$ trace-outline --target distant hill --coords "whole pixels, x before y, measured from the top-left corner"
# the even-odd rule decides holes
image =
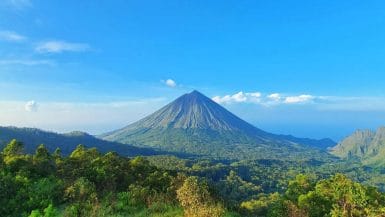
[[[370,165],[385,166],[385,127],[379,127],[376,131],[366,130],[358,130],[351,135],[342,140],[341,142],[331,149],[331,153],[339,157],[346,159],[357,159],[361,161],[366,165]]]
[[[321,150],[327,150],[330,148],[334,147],[336,144],[336,142],[329,138],[325,138],[317,140],[318,139],[302,138],[295,137],[291,135],[276,135],[277,137],[282,139],[291,141],[296,143],[305,145],[312,148],[317,148]]]
[[[336,143],[328,139],[322,140],[302,139],[291,136],[277,135],[269,133],[257,128],[236,116],[212,100],[197,91],[193,91],[180,97],[174,101],[152,114],[137,122],[120,129],[104,134],[98,137],[109,141],[113,141],[143,147],[150,147],[166,151],[174,151],[218,158],[235,159],[256,159],[265,158],[296,159],[300,158],[304,159],[315,158],[325,159],[330,157],[327,153],[320,150],[328,146],[332,146]]]
[[[44,131],[39,129],[33,128],[0,127],[0,147],[4,147],[10,140],[15,139],[22,141],[25,145],[25,151],[28,153],[33,153],[38,145],[43,144],[52,152],[57,148],[60,148],[63,154],[66,155],[70,154],[76,147],[77,145],[81,144],[87,147],[95,147],[102,152],[115,151],[124,156],[147,155],[152,155],[158,153],[148,148],[142,148],[125,145],[114,142],[111,142],[99,139],[86,133],[77,131],[65,134],[60,134],[52,132]]]

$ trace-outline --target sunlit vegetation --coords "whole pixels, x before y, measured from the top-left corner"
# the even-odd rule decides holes
[[[162,156],[146,158],[142,157],[126,158],[112,152],[103,154],[94,148],[88,149],[80,145],[67,156],[62,156],[60,148],[51,153],[42,145],[38,146],[34,154],[25,154],[23,143],[13,140],[0,153],[0,216],[29,216],[33,217],[74,216],[160,216],[200,217],[275,216],[301,216],[310,217],[333,216],[385,216],[385,195],[375,188],[352,181],[366,172],[348,168],[344,171],[347,176],[336,172],[338,166],[319,166],[312,162],[283,162],[275,160],[267,160],[236,162],[221,162],[198,159],[185,160],[174,157]]]

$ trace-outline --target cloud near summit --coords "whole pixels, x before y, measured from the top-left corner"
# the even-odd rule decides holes
[[[215,102],[222,104],[239,103],[246,102],[250,102],[259,103],[261,99],[262,94],[259,92],[247,92],[245,93],[241,91],[240,92],[230,95],[220,96],[216,96],[212,98]]]
[[[260,92],[245,92],[241,91],[237,93],[221,96],[215,96],[211,99],[220,104],[244,103],[252,103],[265,105],[280,104],[301,104],[313,102],[316,97],[311,95],[306,94],[296,95],[288,95],[277,93],[273,93],[265,95]]]

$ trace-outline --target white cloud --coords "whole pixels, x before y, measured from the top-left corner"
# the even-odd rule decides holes
[[[252,97],[260,97],[263,95],[259,92],[255,92],[253,93],[245,93],[248,95]]]
[[[259,92],[257,92],[245,93],[241,91],[232,95],[226,95],[222,97],[220,96],[216,96],[212,98],[215,102],[222,104],[238,103],[247,102],[256,103],[260,102],[262,94]]]
[[[37,60],[19,59],[8,59],[6,60],[0,60],[0,65],[23,65],[28,66],[45,65],[51,65],[49,66],[55,65],[54,61],[50,60]]]
[[[289,96],[285,98],[284,102],[288,104],[301,103],[308,102],[314,99],[315,97],[311,95],[300,95],[296,96]]]
[[[168,86],[173,88],[177,86],[176,82],[175,81],[171,79],[167,79],[167,80],[163,82]]]
[[[268,95],[264,95],[259,92],[243,92],[241,91],[232,95],[216,96],[211,99],[220,104],[244,103],[250,103],[259,104],[263,105],[268,106],[283,104],[301,104],[311,102],[318,98],[315,96],[305,94],[292,96],[288,95],[285,95],[277,93],[273,93]]]
[[[28,101],[25,105],[25,111],[30,112],[36,112],[38,108],[38,105],[35,101],[31,100],[33,101]]]
[[[8,30],[4,31],[0,31],[0,40],[12,42],[21,42],[26,40],[26,37],[17,33],[12,31],[7,31]]]
[[[222,97],[220,96],[215,96],[211,99],[214,101],[220,104],[228,102],[231,100],[231,96],[229,95],[227,95]]]
[[[272,100],[275,101],[280,101],[281,99],[281,95],[278,93],[274,93],[267,96],[267,97]]]
[[[260,103],[261,101],[262,94],[259,92],[254,92],[252,93],[246,93],[247,98],[249,102],[254,103]]]
[[[52,40],[51,41],[47,41],[39,43],[34,50],[40,53],[53,53],[72,52],[82,52],[87,51],[91,48],[88,44],[82,43],[72,43],[64,41],[60,41]]]
[[[242,92],[239,92],[235,94],[230,98],[236,102],[243,102],[247,101],[247,99],[246,95]]]

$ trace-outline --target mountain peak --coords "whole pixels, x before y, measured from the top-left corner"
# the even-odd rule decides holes
[[[132,126],[144,128],[163,128],[200,129],[223,130],[243,130],[247,129],[248,130],[256,128],[242,120],[206,96],[196,90],[183,95],[151,115],[127,127],[131,128]]]
[[[232,131],[243,132],[249,134],[257,134],[264,131],[260,130],[239,118],[209,98],[198,91],[194,90],[181,96],[175,100],[154,113],[122,129],[109,133],[104,136],[111,137],[115,137],[116,134],[122,134],[133,129],[166,129],[170,128],[179,129],[199,129],[219,131]]]
[[[276,150],[287,150],[282,152],[286,155],[290,151],[297,151],[308,148],[298,144],[308,141],[276,135],[263,131],[241,119],[198,91],[195,90],[181,96],[172,102],[150,115],[132,124],[120,129],[101,135],[103,139],[129,144],[133,144],[145,147],[147,146],[156,147],[162,150],[174,151],[191,154],[218,155],[220,158],[225,156],[232,158],[233,152],[240,152],[239,154],[247,158],[252,156],[265,157],[263,153],[271,155],[277,155]]]
[[[188,95],[194,95],[205,96],[203,94],[196,90],[191,91],[193,92],[188,93]]]
[[[186,105],[197,104],[203,104],[212,101],[212,100],[200,92],[196,90],[191,91],[193,92],[187,93],[181,96],[174,101],[175,103],[183,101],[186,102]]]

